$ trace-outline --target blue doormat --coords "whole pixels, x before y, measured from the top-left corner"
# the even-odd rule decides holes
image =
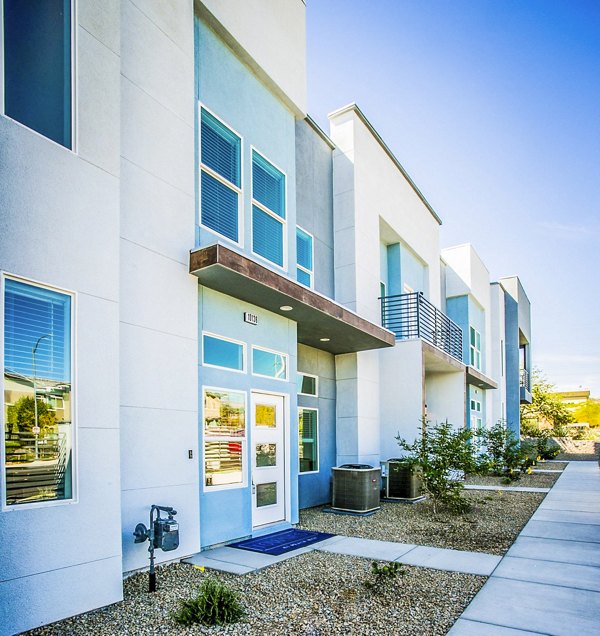
[[[274,533],[234,543],[227,545],[230,547],[276,556],[319,542],[336,535],[326,533],[295,529],[292,528]]]

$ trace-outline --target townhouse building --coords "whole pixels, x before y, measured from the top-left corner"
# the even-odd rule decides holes
[[[288,527],[298,521],[299,510],[330,501],[331,467],[350,462],[374,464],[399,454],[395,436],[416,437],[424,418],[463,426],[473,421],[479,390],[482,418],[491,424],[499,412],[518,431],[518,403],[529,396],[523,382],[530,365],[529,302],[516,277],[490,285],[485,268],[473,251],[440,253],[438,216],[358,106],[351,105],[330,114],[327,134],[306,114],[305,7],[303,0],[228,2],[214,0],[94,2],[90,0],[46,0],[43,10],[15,0],[0,0],[3,56],[0,123],[0,357],[3,367],[1,393],[0,634],[12,634],[121,600],[123,574],[148,566],[147,544],[134,544],[132,532],[154,503],[175,507],[181,531],[178,549],[156,555],[158,562],[183,558],[215,545]],[[467,326],[478,331],[473,359]]]

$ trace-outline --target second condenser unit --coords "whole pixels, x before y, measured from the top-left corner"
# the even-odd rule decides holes
[[[381,469],[373,467],[367,464],[345,464],[339,467],[332,468],[333,479],[332,492],[332,509],[343,511],[361,513],[370,512],[380,508],[380,493]]]

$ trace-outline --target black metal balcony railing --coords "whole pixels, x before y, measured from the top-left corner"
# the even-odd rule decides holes
[[[382,325],[396,334],[397,339],[404,339],[421,338],[462,362],[462,332],[461,328],[430,302],[420,293],[410,293],[397,295],[381,297]]]
[[[520,386],[528,391],[531,391],[530,386],[530,375],[528,370],[526,369],[520,369],[519,373],[520,385]]]

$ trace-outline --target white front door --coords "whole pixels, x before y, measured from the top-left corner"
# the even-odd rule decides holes
[[[254,527],[285,520],[285,436],[284,397],[275,395],[258,393],[251,393],[252,445],[251,450],[252,472],[253,520]]]

